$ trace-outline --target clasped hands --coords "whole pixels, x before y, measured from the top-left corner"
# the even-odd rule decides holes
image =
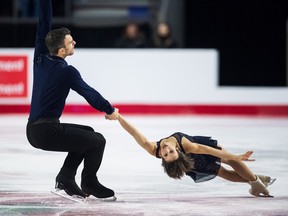
[[[116,107],[114,111],[112,114],[105,114],[105,119],[112,120],[118,120],[119,116],[120,116],[119,111],[118,107],[117,109]]]

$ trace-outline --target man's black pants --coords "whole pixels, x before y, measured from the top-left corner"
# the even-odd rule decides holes
[[[91,127],[83,125],[60,123],[58,119],[42,119],[35,122],[31,121],[28,122],[26,130],[27,138],[30,143],[33,147],[49,151],[68,152],[68,153],[60,173],[68,177],[75,177],[76,173],[78,167],[84,158],[84,167],[82,173],[82,180],[94,179],[101,164],[105,147],[106,141],[102,134],[94,131]]]

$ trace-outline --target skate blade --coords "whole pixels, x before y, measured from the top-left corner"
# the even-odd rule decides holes
[[[265,195],[259,194],[258,197],[267,198],[274,198],[274,196],[270,195]]]
[[[56,189],[55,191],[51,190],[51,194],[52,193],[56,195],[71,201],[79,203],[83,203],[86,202],[86,198],[83,197],[78,195],[73,195],[71,196],[66,194],[66,193],[64,194],[60,192],[63,190]]]
[[[93,197],[88,197],[87,201],[89,202],[90,201],[94,202],[93,201],[97,202],[101,201],[99,202],[114,202],[118,199],[116,198],[118,197],[114,196],[106,198],[99,198],[92,196]]]
[[[272,185],[276,180],[276,178],[272,179],[271,179],[269,183],[268,184],[268,185]]]
[[[99,199],[104,202],[113,202],[117,200],[117,197],[116,196],[112,196],[114,197],[104,198]]]

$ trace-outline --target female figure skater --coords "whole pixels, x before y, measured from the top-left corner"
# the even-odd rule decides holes
[[[181,132],[177,132],[157,142],[151,142],[121,115],[119,115],[118,120],[121,125],[136,141],[143,148],[150,154],[162,159],[162,166],[170,178],[181,179],[185,174],[191,177],[196,183],[210,180],[218,176],[232,182],[238,182],[249,183],[251,186],[249,193],[254,196],[270,196],[267,187],[275,181],[268,176],[258,175],[253,174],[251,170],[247,167],[243,161],[255,161],[249,157],[254,153],[248,150],[245,154],[235,155],[228,152],[223,148],[217,144],[217,140],[210,139],[212,137],[196,136],[190,136]],[[221,163],[227,164],[231,166],[234,170],[228,170],[221,166]],[[109,119],[108,114],[105,118]]]

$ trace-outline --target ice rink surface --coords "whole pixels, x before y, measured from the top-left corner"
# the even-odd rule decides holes
[[[233,153],[240,154],[248,150],[254,150],[253,158],[257,161],[246,163],[255,173],[269,175],[278,179],[269,189],[274,198],[255,198],[248,193],[249,184],[227,182],[219,177],[204,183],[194,183],[190,177],[185,177],[181,180],[173,180],[166,176],[161,166],[161,161],[147,154],[120,126],[118,122],[105,120],[102,115],[63,116],[61,121],[89,125],[104,135],[107,141],[103,161],[98,174],[98,178],[104,185],[113,189],[118,197],[116,202],[102,202],[95,199],[88,199],[86,203],[76,203],[54,195],[50,192],[54,186],[56,176],[63,163],[66,153],[48,152],[33,148],[26,139],[25,130],[28,115],[0,115],[0,215],[30,215],[78,216],[95,215],[113,216],[130,215],[175,215],[180,216],[184,215],[205,216],[244,215],[281,216],[288,215],[288,118],[282,118],[209,116],[146,116],[127,116],[128,120],[132,123],[151,141],[156,141],[173,133],[179,131],[192,135],[206,135],[218,140],[221,145]],[[77,182],[80,183],[81,164],[77,174]]]

